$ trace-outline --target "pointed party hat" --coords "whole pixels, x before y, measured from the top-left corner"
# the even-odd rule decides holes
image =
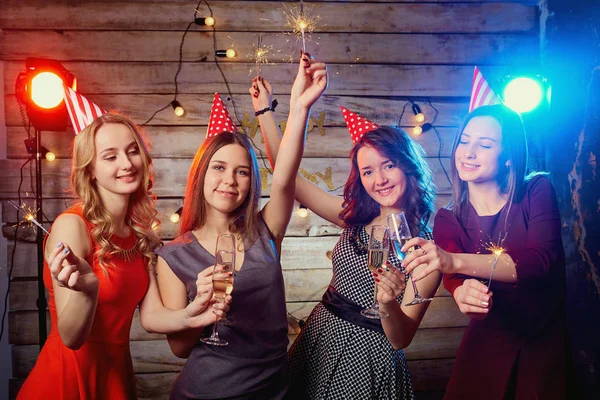
[[[82,131],[86,127],[96,118],[108,112],[100,107],[69,87],[64,85],[64,100],[76,135]]]
[[[502,103],[501,99],[495,93],[477,66],[475,66],[472,84],[472,89],[469,109],[469,113],[476,108],[487,105],[493,105]]]
[[[223,103],[218,93],[215,93],[206,136],[208,138],[215,136],[223,132],[237,132],[238,130]]]
[[[353,144],[357,143],[363,135],[379,128],[380,126],[359,115],[355,113],[350,111],[344,107],[340,106],[341,111],[344,118],[350,134]]]

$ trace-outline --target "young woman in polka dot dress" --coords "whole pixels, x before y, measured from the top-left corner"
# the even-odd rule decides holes
[[[370,228],[376,224],[385,225],[387,214],[405,211],[412,233],[431,238],[427,223],[433,210],[434,190],[431,173],[423,156],[423,150],[402,131],[396,128],[380,127],[365,119],[344,109],[345,116],[354,144],[350,154],[352,168],[345,187],[343,199],[326,192],[299,175],[296,180],[296,199],[319,216],[344,228],[342,235],[334,248],[332,257],[333,275],[330,285],[321,302],[315,307],[289,352],[291,388],[289,392],[292,398],[305,399],[413,399],[414,395],[404,355],[401,349],[409,345],[426,310],[429,303],[412,306],[401,305],[404,296],[410,301],[415,296],[411,285],[406,285],[406,277],[395,268],[373,274],[367,267],[367,250]],[[258,116],[271,163],[276,159],[280,138],[272,112]],[[262,78],[255,78],[250,89],[255,110],[260,110],[271,104],[272,86]],[[378,282],[378,298],[380,309],[389,313],[389,317],[377,321],[360,316],[360,310],[369,306],[373,301],[374,282]],[[432,274],[418,284],[423,297],[433,297],[441,279],[441,274]],[[400,265],[400,260],[390,253],[389,260],[393,265]]]

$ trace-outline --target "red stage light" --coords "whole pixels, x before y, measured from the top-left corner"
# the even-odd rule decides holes
[[[42,72],[32,78],[31,83],[31,100],[40,107],[46,109],[51,109],[60,105],[63,100],[64,95],[63,80],[56,74],[52,72]]]
[[[27,115],[31,123],[39,131],[62,131],[66,130],[68,115],[63,99],[64,88],[62,83],[76,90],[76,78],[57,61],[53,60],[34,58],[26,59],[26,72],[19,74],[16,83],[16,93],[18,102],[26,106]]]

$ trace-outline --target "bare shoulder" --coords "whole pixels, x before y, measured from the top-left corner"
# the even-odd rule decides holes
[[[51,249],[58,245],[59,242],[68,244],[76,255],[85,257],[91,250],[91,244],[89,238],[85,221],[78,215],[70,213],[64,213],[57,217],[52,226],[51,232],[46,243],[46,249]]]

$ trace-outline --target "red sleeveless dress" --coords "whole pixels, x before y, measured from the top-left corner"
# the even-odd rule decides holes
[[[149,285],[149,277],[145,261],[137,251],[128,261],[118,256],[109,259],[112,265],[105,267],[106,273],[101,269],[94,251],[87,259],[99,280],[99,292],[97,308],[91,332],[82,347],[77,350],[71,350],[63,344],[57,329],[57,316],[51,276],[47,263],[45,264],[43,280],[48,293],[48,303],[52,324],[48,338],[38,357],[36,364],[21,388],[16,399],[59,399],[64,400],[79,399],[83,400],[100,399],[136,399],[136,385],[129,345],[129,337],[134,311],[143,298]],[[135,244],[136,238],[133,233],[126,238],[114,236],[109,240],[124,249],[129,249]],[[78,215],[83,219],[81,207],[77,206],[64,212]],[[84,218],[89,235],[92,227]],[[89,237],[95,251],[99,248]]]

